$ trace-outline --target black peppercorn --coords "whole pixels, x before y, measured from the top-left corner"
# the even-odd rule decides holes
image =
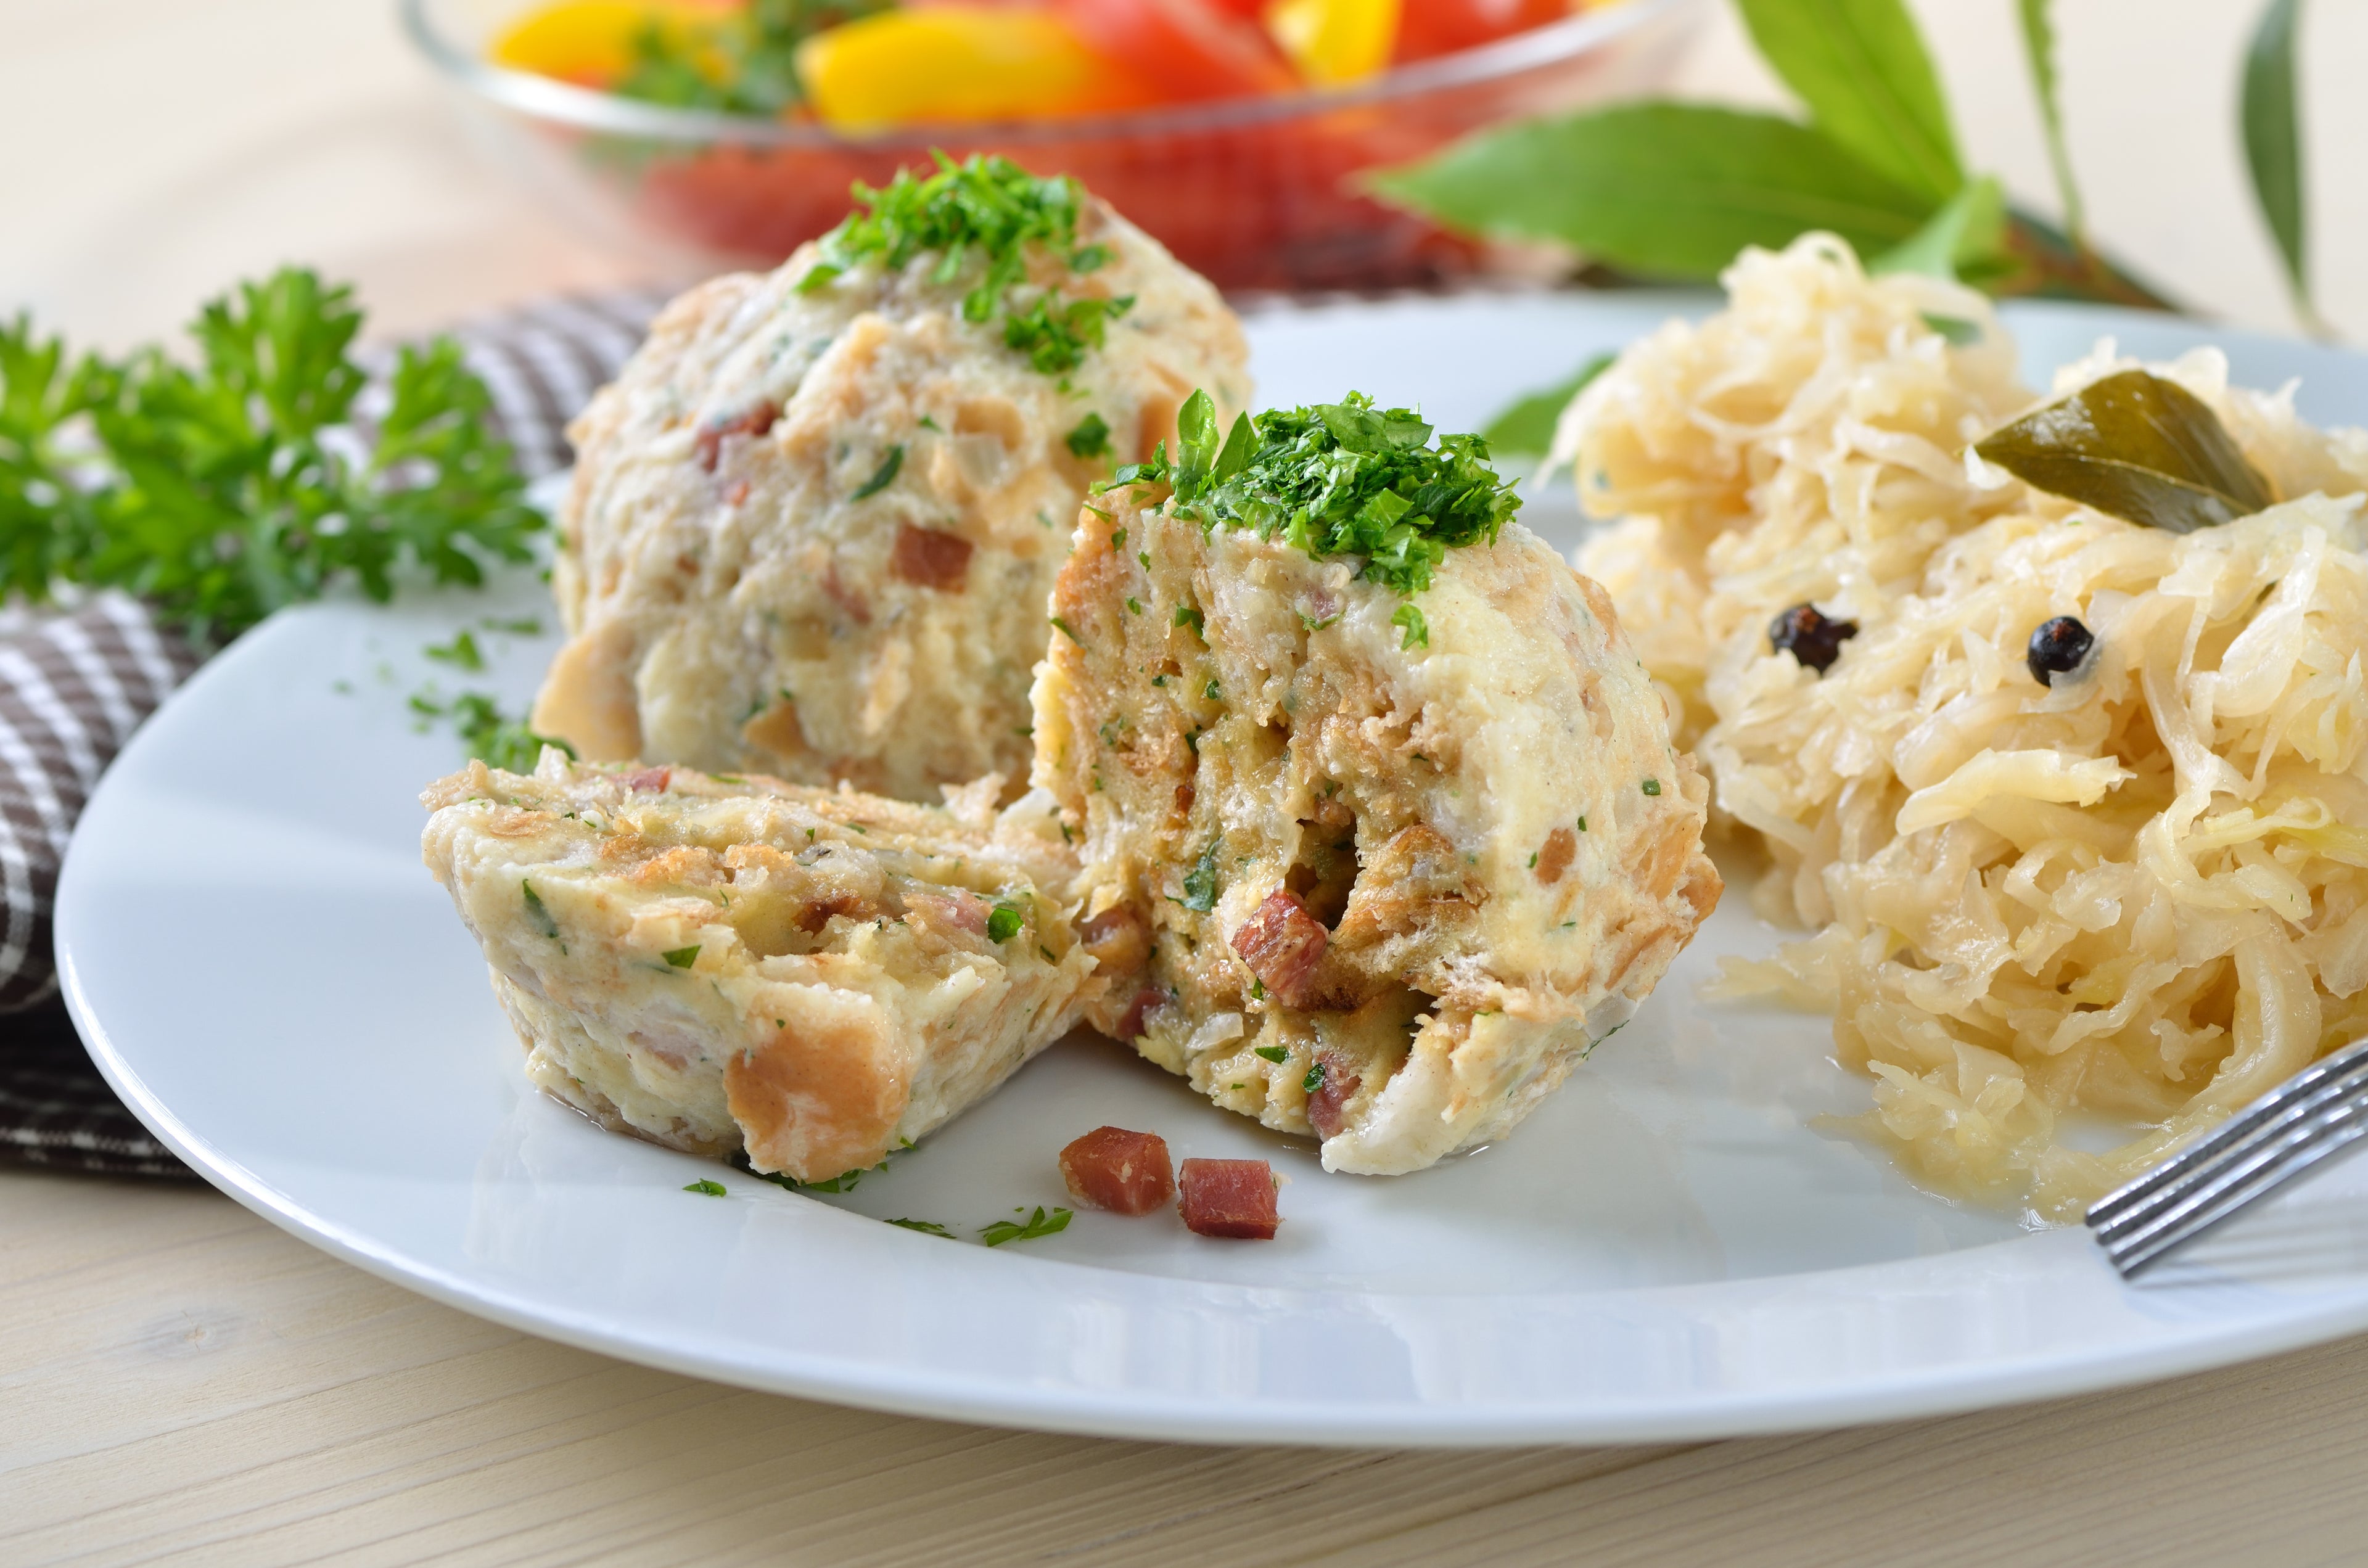
[[[2094,634],[2078,619],[2067,616],[2050,619],[2032,631],[2027,647],[2027,665],[2033,677],[2044,686],[2052,686],[2055,676],[2071,673],[2078,667],[2095,644]]]
[[[1811,604],[1802,603],[1783,611],[1770,624],[1769,637],[1777,651],[1790,651],[1803,666],[1822,675],[1839,657],[1843,643],[1855,636],[1860,629],[1854,620],[1827,619]]]

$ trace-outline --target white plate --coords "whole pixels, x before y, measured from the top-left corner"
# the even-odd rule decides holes
[[[107,1076],[162,1139],[245,1204],[338,1256],[462,1309],[594,1349],[740,1384],[932,1415],[1133,1437],[1372,1445],[1669,1439],[1900,1417],[2099,1387],[2227,1362],[2368,1327],[2368,1163],[2313,1186],[2135,1290],[2119,1283],[2078,1231],[2036,1232],[1915,1192],[1879,1154],[1816,1122],[1866,1106],[1866,1085],[1828,1062],[1824,1019],[1709,1007],[1695,994],[1721,951],[1765,952],[1774,938],[1732,897],[1635,1022],[1510,1140],[1426,1175],[1392,1180],[1323,1176],[1306,1147],[1213,1110],[1123,1050],[1082,1039],[1054,1048],[985,1105],[844,1197],[816,1199],[599,1131],[529,1091],[474,947],[418,859],[416,789],[456,763],[450,734],[415,733],[402,699],[427,672],[416,650],[462,624],[540,604],[529,580],[498,603],[456,595],[389,609],[334,603],[279,616],[207,667],[141,732],[98,788],[67,858],[57,924],[68,998]],[[1664,318],[1670,298],[1474,298],[1265,313],[1251,324],[1266,398],[1305,402],[1360,386],[1461,428]],[[1266,1245],[1196,1239],[1175,1220],[1080,1213],[1063,1234],[994,1251],[875,1222],[894,1216],[940,1221],[965,1234],[1019,1208],[1063,1202],[1053,1151],[1102,1121],[1158,1131],[1180,1154],[1267,1156],[1289,1176],[1281,1239]],[[2239,380],[2268,385],[2300,374],[2312,417],[2368,424],[2368,362],[2294,343],[2229,335]],[[2111,331],[2145,354],[2174,353],[2204,335],[2174,323],[2063,308],[2015,312],[2039,371]],[[489,683],[522,699],[550,643],[478,632],[496,654]],[[723,1199],[680,1190],[701,1176],[724,1180]]]

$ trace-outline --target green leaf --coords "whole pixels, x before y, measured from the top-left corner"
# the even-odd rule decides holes
[[[683,948],[664,951],[661,956],[668,966],[680,970],[689,970],[692,968],[700,950],[700,945],[694,944]]]
[[[2003,191],[1996,177],[1985,176],[1972,180],[1910,240],[1873,259],[1868,268],[1876,274],[1906,272],[1919,273],[1952,281],[1970,274],[1978,277],[2009,265],[2003,252],[2005,212]]]
[[[1040,1239],[1066,1230],[1073,1212],[1065,1208],[1054,1208],[1049,1215],[1042,1205],[1035,1207],[1032,1216],[1024,1223],[1004,1221],[995,1222],[984,1228],[979,1234],[986,1246],[995,1247],[1012,1242]]]
[[[1426,619],[1417,606],[1409,602],[1399,605],[1392,618],[1392,624],[1400,628],[1402,634],[1401,650],[1409,650],[1417,645],[1428,647],[1429,642]]]
[[[1107,455],[1110,449],[1110,427],[1099,414],[1089,412],[1064,437],[1064,445],[1076,456],[1085,460]]]
[[[997,903],[990,912],[986,925],[986,934],[991,941],[1001,943],[1019,934],[1025,925],[1025,914],[1018,907],[1009,903]]]
[[[1901,187],[1816,131],[1780,117],[1707,108],[1645,103],[1480,131],[1426,162],[1374,175],[1371,186],[1382,197],[1459,230],[1498,237],[1558,240],[1606,263],[1642,275],[1703,281],[1715,278],[1746,244],[1778,248],[1807,230],[1831,230],[1864,256],[1879,255],[1912,238],[1929,219],[1939,198]]]
[[[712,1179],[702,1179],[688,1185],[681,1189],[686,1192],[716,1197],[727,1195],[727,1190],[723,1185]]]
[[[940,1222],[907,1218],[894,1218],[886,1222],[895,1226],[946,1239],[958,1239],[951,1230]]]
[[[2311,331],[2324,335],[2327,330],[2317,311],[2309,288],[2304,159],[2299,129],[2296,54],[2300,0],[2270,0],[2259,20],[2248,48],[2242,80],[2240,119],[2246,155],[2256,199],[2279,250],[2296,310]]]
[[[1552,387],[1526,394],[1497,415],[1481,432],[1492,453],[1543,458],[1550,449],[1560,415],[1575,397],[1615,360],[1616,355],[1606,351],[1588,359],[1575,375]]]
[[[1281,1046],[1264,1046],[1254,1048],[1255,1054],[1271,1062],[1279,1064],[1286,1060],[1289,1054],[1288,1049]]]
[[[2000,428],[1975,445],[1976,453],[2038,489],[2137,524],[2182,534],[2227,522],[2271,506],[2274,496],[2211,407],[2176,383],[2135,369],[2104,377]]]
[[[900,470],[905,457],[905,449],[902,444],[891,445],[886,456],[871,475],[850,494],[849,501],[860,501],[883,490],[894,481]]]
[[[530,881],[522,879],[521,885],[524,903],[529,921],[540,933],[547,938],[558,940],[559,929],[556,922],[541,897],[532,887]]]
[[[1192,869],[1184,875],[1182,881],[1185,896],[1179,903],[1187,909],[1201,913],[1212,912],[1218,894],[1218,864],[1222,841],[1213,837]]]
[[[2018,0],[2018,10],[2027,62],[2041,112],[2051,165],[2063,209],[2065,227],[2077,247],[2086,246],[2084,207],[2070,160],[2061,108],[2051,0]]]
[[[1736,0],[1759,52],[1805,104],[1815,127],[1876,172],[1935,201],[1947,199],[1965,181],[1941,88],[1916,24],[1901,0]]]

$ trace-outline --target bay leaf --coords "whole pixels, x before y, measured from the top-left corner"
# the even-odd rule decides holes
[[[2275,497],[2212,408],[2177,383],[2138,369],[2108,375],[1996,430],[1974,448],[1982,458],[2013,473],[2032,487],[2136,524],[2184,534],[2265,509]]]
[[[1373,173],[1364,182],[1381,199],[1470,234],[1563,241],[1613,267],[1645,277],[1710,280],[1748,244],[1779,249],[1805,230],[1831,230],[1864,256],[1881,255],[1916,235],[1933,214],[1934,199],[1895,183],[1815,129],[1776,116],[1673,104],[1639,103],[1562,117],[1516,122],[1479,131],[1425,161]]]
[[[2298,108],[2297,57],[2300,0],[2271,0],[2260,15],[2248,47],[2241,83],[2239,120],[2248,167],[2258,206],[2276,244],[2297,312],[2314,335],[2327,335],[2313,301],[2309,279],[2305,177]]]
[[[1966,179],[1939,79],[1914,18],[1901,0],[1738,0],[1738,9],[1756,46],[1773,70],[1803,99],[1815,127],[1871,168],[1931,201],[1946,200]]]
[[[1574,398],[1613,363],[1615,356],[1608,352],[1595,355],[1572,376],[1556,385],[1526,394],[1499,413],[1480,432],[1494,457],[1543,458],[1550,449],[1560,417]]]

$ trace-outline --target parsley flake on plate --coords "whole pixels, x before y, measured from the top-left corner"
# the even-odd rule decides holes
[[[1073,1216],[1068,1208],[1054,1208],[1048,1215],[1044,1207],[1038,1205],[1025,1223],[1009,1221],[996,1221],[980,1231],[981,1239],[989,1248],[1013,1242],[1039,1239],[1064,1231]]]

